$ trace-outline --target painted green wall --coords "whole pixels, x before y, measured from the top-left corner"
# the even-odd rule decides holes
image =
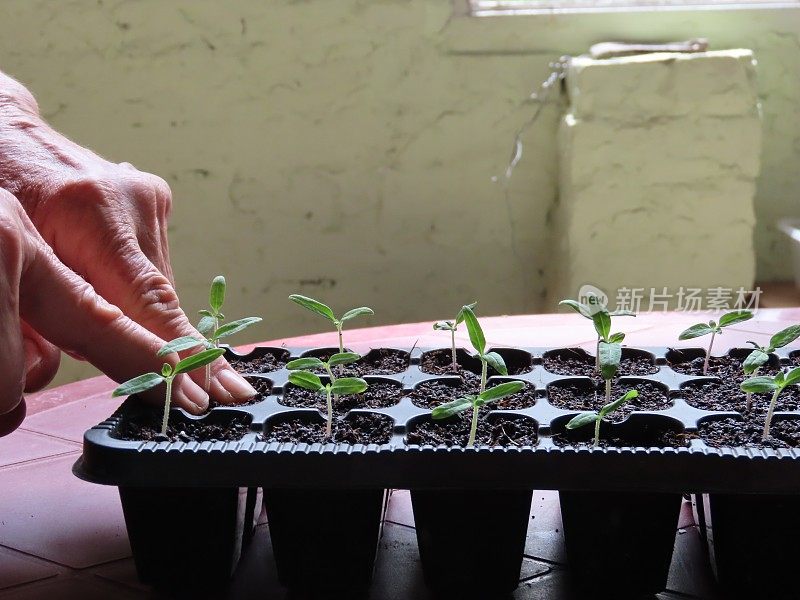
[[[286,301],[288,293],[301,292],[328,300],[337,310],[364,303],[376,309],[372,324],[430,319],[448,315],[464,302],[479,298],[483,315],[551,310],[542,301],[548,265],[548,213],[557,194],[556,134],[562,105],[551,104],[524,137],[524,155],[507,190],[492,178],[503,174],[515,133],[537,106],[527,98],[556,56],[584,52],[592,42],[610,39],[667,39],[706,36],[715,48],[752,47],[758,60],[765,129],[762,174],[756,199],[758,270],[763,279],[780,277],[785,247],[771,224],[779,215],[799,215],[800,170],[796,161],[800,140],[800,12],[793,10],[656,12],[484,18],[456,17],[448,0],[284,0],[106,1],[4,0],[0,5],[0,68],[28,84],[55,127],[113,160],[129,162],[163,176],[173,188],[175,204],[170,236],[179,291],[188,312],[199,309],[212,275],[225,273],[231,285],[229,315],[262,314],[267,323],[244,341],[318,331],[323,324]],[[79,373],[72,366],[60,376],[60,382]]]

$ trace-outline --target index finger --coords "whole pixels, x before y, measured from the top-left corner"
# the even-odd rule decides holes
[[[149,371],[159,371],[163,361],[156,356],[157,351],[164,344],[162,340],[124,315],[119,308],[106,302],[89,284],[63,265],[35,231],[29,231],[20,284],[19,298],[20,315],[46,339],[61,348],[80,354],[113,379],[120,382]],[[174,403],[197,415],[208,408],[208,395],[188,377],[181,375],[175,385]],[[155,390],[142,395],[152,400],[163,399]],[[175,363],[174,355],[166,361]]]

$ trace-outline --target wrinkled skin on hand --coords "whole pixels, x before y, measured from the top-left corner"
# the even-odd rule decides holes
[[[161,360],[154,355],[163,342],[184,335],[200,336],[179,306],[169,259],[167,224],[173,199],[166,181],[125,163],[114,164],[58,134],[41,118],[34,98],[22,85],[0,73],[0,187],[8,191],[0,197],[0,255],[10,288],[0,290],[0,299],[19,297],[17,318],[13,300],[0,315],[0,344],[14,350],[14,358],[0,357],[0,373],[21,372],[25,392],[39,389],[50,381],[58,368],[58,347],[75,356],[86,358],[118,382],[150,370],[160,371]],[[251,398],[256,392],[222,358],[213,363],[209,393],[223,404]],[[202,371],[185,376],[176,390],[175,404],[197,415],[208,407]],[[59,294],[47,293],[54,284],[45,277],[25,277],[45,259],[51,275],[58,276]],[[0,415],[18,405],[19,398],[0,397]],[[7,262],[7,246],[20,246],[16,266]],[[144,396],[155,403],[163,402],[163,391],[157,388]],[[57,318],[61,329],[42,319],[42,310]],[[79,331],[79,324],[89,319],[88,330]],[[77,307],[87,314],[83,317],[77,316]],[[25,356],[24,365],[16,364]]]

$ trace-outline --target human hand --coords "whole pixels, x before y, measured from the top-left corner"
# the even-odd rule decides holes
[[[10,193],[0,189],[0,296],[4,299],[0,304],[0,379],[0,429],[13,428],[24,414],[24,406],[21,402],[23,390],[29,391],[50,378],[58,365],[57,356],[36,357],[24,348],[32,330],[54,345],[85,357],[115,379],[120,381],[143,372],[160,369],[161,361],[155,355],[163,342],[155,335],[125,316],[120,309],[101,298],[88,283],[65,266],[39,234],[17,200]],[[182,376],[177,388],[176,404],[197,413],[207,396],[200,386],[187,377]],[[178,357],[174,353],[166,359],[174,365]]]
[[[171,207],[171,193],[166,183],[156,176],[138,171],[130,163],[114,164],[73,143],[53,130],[40,118],[34,98],[19,84],[0,73],[0,186],[14,193],[36,229],[61,263],[82,277],[99,297],[120,308],[138,326],[134,337],[142,336],[146,330],[165,340],[186,335],[200,336],[181,309],[174,289],[168,249],[166,226]],[[209,391],[218,402],[227,403],[249,399],[256,391],[222,359],[213,364]],[[196,390],[186,398],[195,401],[186,409],[198,414],[207,408],[208,396]],[[53,349],[33,331],[28,338],[40,357],[52,355]],[[124,374],[114,375],[90,356],[85,357],[119,381],[142,372],[127,368]],[[202,385],[203,373],[193,373],[192,377]],[[72,354],[82,355],[67,344],[62,346]]]

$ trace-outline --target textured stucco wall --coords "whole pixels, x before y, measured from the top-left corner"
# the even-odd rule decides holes
[[[617,297],[616,289],[643,289],[643,307],[649,306],[650,290],[661,296],[666,288],[676,297],[680,288],[716,288],[753,290],[755,267],[753,244],[755,182],[759,171],[761,127],[752,52],[737,49],[690,54],[659,53],[603,60],[579,57],[571,61],[567,74],[569,108],[562,120],[559,141],[560,170],[559,203],[555,224],[559,243],[547,287],[553,305],[565,297],[572,297],[583,284],[592,283]]]
[[[363,324],[443,318],[464,301],[479,299],[482,313],[543,311],[549,246],[548,223],[557,188],[556,137],[562,106],[553,103],[524,137],[525,152],[508,189],[491,179],[503,173],[514,134],[536,107],[527,97],[558,55],[582,53],[593,42],[609,39],[666,39],[708,36],[714,48],[752,47],[759,61],[759,82],[764,108],[764,158],[756,205],[759,272],[765,278],[779,274],[781,241],[770,228],[775,216],[800,213],[795,200],[800,189],[796,147],[800,146],[800,47],[798,11],[720,11],[482,18],[453,17],[449,0],[247,0],[143,1],[5,0],[0,3],[0,68],[29,84],[54,126],[112,159],[157,172],[171,183],[176,201],[171,236],[178,287],[188,312],[200,308],[210,276],[223,271],[232,285],[228,315],[263,314],[266,324],[245,336],[244,341],[316,330],[323,325],[285,300],[295,290],[326,299],[338,309],[369,303],[378,314]]]

